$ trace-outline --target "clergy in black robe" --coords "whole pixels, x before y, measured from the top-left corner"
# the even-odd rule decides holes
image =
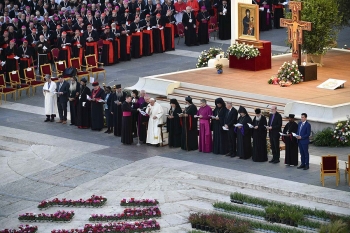
[[[105,87],[105,99],[104,109],[106,121],[107,131],[104,132],[109,134],[113,132],[113,116],[111,113],[112,99],[112,95],[111,88],[112,87],[109,86]]]
[[[118,55],[114,53],[114,40],[115,36],[112,32],[111,34],[110,27],[108,26],[106,26],[103,33],[100,36],[100,37],[103,41],[102,53],[101,57],[101,61],[105,66],[111,65],[115,63],[115,56],[117,56]]]
[[[201,44],[207,44],[209,43],[208,26],[208,22],[210,18],[210,16],[205,7],[206,6],[202,6],[201,8],[201,12],[197,14],[197,20],[199,24],[198,31],[198,43]]]
[[[144,19],[141,23],[142,27],[144,27],[143,34],[143,56],[149,56],[153,54],[153,33],[151,27],[151,25],[150,14],[147,14],[145,20]]]
[[[136,110],[131,108],[131,102],[132,98],[129,94],[126,96],[126,100],[123,102],[122,107],[123,116],[122,117],[122,123],[121,138],[121,142],[124,144],[131,144],[133,143],[132,126],[132,112],[138,111]]]
[[[223,130],[223,128],[227,111],[228,111],[226,107],[225,103],[222,98],[217,98],[215,101],[215,106],[216,106],[213,112],[212,122],[213,140],[213,153],[215,154],[219,154],[226,155],[228,152],[228,134],[227,130]]]
[[[17,70],[17,61],[15,58],[17,55],[17,49],[15,43],[15,39],[11,40],[9,46],[5,49],[6,61],[6,70],[7,74],[6,77],[8,83],[10,81],[9,74],[12,71]]]
[[[153,40],[153,52],[156,53],[163,53],[165,50],[164,28],[165,25],[164,20],[164,19],[159,12],[156,16],[151,19],[152,32]]]
[[[39,38],[39,40],[36,44],[36,47],[35,47],[38,54],[38,68],[40,73],[41,73],[40,66],[41,65],[50,63],[48,55],[51,51],[51,47],[49,43],[46,41],[43,35],[42,34]]]
[[[281,28],[280,25],[280,18],[283,18],[284,16],[284,12],[283,14],[284,8],[285,7],[281,4],[286,1],[284,0],[273,0],[274,10],[274,27],[277,29]]]
[[[30,66],[30,58],[32,57],[33,53],[33,48],[28,46],[28,41],[26,40],[24,40],[22,45],[18,48],[17,52],[17,56],[20,57],[19,62],[19,71],[22,79],[24,79],[25,78],[24,73],[24,69],[25,69]]]
[[[189,96],[185,98],[186,102],[186,106],[183,112],[183,114],[179,115],[180,117],[180,122],[182,126],[181,143],[181,148],[188,151],[193,150],[197,150],[198,148],[198,133],[197,118],[193,117],[198,114],[197,113],[197,108],[192,102],[192,98]]]
[[[71,120],[71,124],[69,125],[75,125],[77,122],[77,111],[78,99],[80,92],[80,86],[78,82],[77,84],[77,78],[72,76],[71,81],[69,88],[69,95],[68,97],[69,101]]]
[[[139,141],[142,143],[146,143],[147,135],[147,131],[149,119],[149,114],[143,115],[140,113],[139,112],[138,123],[138,127]],[[146,96],[144,97],[145,101],[145,102],[142,103],[139,108],[140,110],[145,111],[149,103],[150,96]],[[181,138],[181,135],[180,136]]]
[[[100,87],[98,82],[94,82],[92,83],[93,89],[91,93],[91,101],[90,99],[91,105],[91,129],[94,130],[98,130],[98,131],[102,130],[104,126],[104,122],[103,107],[104,103],[102,102],[98,102],[105,99],[105,94],[104,90]]]
[[[116,136],[121,136],[122,122],[122,104],[125,100],[126,96],[126,93],[122,91],[121,86],[120,84],[117,84],[115,93],[113,93],[111,102],[112,106],[111,108],[111,112],[113,116],[113,120],[114,134]]]
[[[171,99],[170,102],[171,107],[168,113],[167,120],[167,131],[169,136],[168,137],[168,143],[169,147],[178,148],[176,147],[181,147],[181,136],[182,128],[181,126],[179,114],[183,112],[177,100],[175,99]]]
[[[60,38],[58,38],[57,44],[59,49],[59,53],[58,58],[59,61],[65,61],[66,63],[66,67],[70,67],[71,66],[70,62],[71,56],[71,43],[70,39],[67,38],[67,34],[66,32],[62,32],[62,34]]]
[[[235,127],[235,131],[237,134],[237,157],[238,155],[240,159],[247,159],[251,157],[252,155],[251,134],[251,130],[247,123],[252,124],[252,120],[251,118],[244,107],[240,106],[238,112],[241,115],[238,119],[238,124],[240,124],[243,126],[239,126]]]
[[[176,20],[173,14],[173,11],[175,10],[167,10],[166,14],[164,18],[165,20],[164,35],[165,49],[166,51],[170,51],[175,50],[175,43],[174,38],[175,40],[175,26]]]
[[[134,22],[131,23],[130,27],[130,31],[132,34],[132,39],[131,46],[132,44],[131,53],[132,58],[138,58],[142,57],[143,48],[143,38],[142,27],[140,24],[140,18],[138,17],[136,17],[134,21]]]
[[[122,26],[120,28],[120,60],[123,61],[127,61],[131,59],[131,51],[130,53],[131,40],[130,31],[126,25],[126,22],[124,21],[121,22]]]
[[[196,45],[197,45],[196,26],[196,20],[193,10],[191,13],[191,7],[189,6],[186,7],[186,11],[183,15],[182,22],[184,26],[185,30],[184,32],[185,36],[185,43],[187,46]]]
[[[284,128],[283,133],[284,134],[288,134],[288,136],[282,136],[282,139],[285,144],[285,164],[289,166],[293,165],[294,166],[298,166],[298,144],[297,139],[291,134],[293,133],[297,134],[298,129],[298,125],[297,124],[294,120],[294,114],[289,114],[289,121]]]
[[[83,60],[84,48],[85,43],[83,39],[84,38],[79,35],[81,35],[79,30],[75,30],[75,34],[71,41],[72,57],[75,58],[79,58],[81,66],[83,64]]]
[[[225,155],[227,156],[236,157],[237,145],[237,135],[235,131],[235,126],[233,125],[237,124],[238,117],[238,113],[236,109],[233,107],[231,102],[226,102],[226,106],[228,110],[228,111],[225,118],[225,128],[229,130],[227,131],[228,135],[228,146],[229,150],[228,154]]]
[[[83,37],[85,42],[85,55],[95,54],[96,58],[96,61],[98,61],[98,46],[97,42],[99,39],[98,33],[94,30],[92,30],[92,25],[88,25],[87,28],[87,30],[83,33]]]
[[[266,144],[267,136],[267,131],[266,127],[267,123],[266,117],[261,115],[261,110],[259,109],[255,109],[256,116],[254,117],[252,125],[253,125],[252,131],[253,143],[253,153],[252,160],[255,162],[265,162],[268,160],[267,153],[267,142]]]
[[[91,120],[90,105],[90,101],[87,100],[87,96],[91,96],[91,92],[90,90],[86,85],[87,81],[86,77],[82,78],[80,84],[81,84],[80,89],[80,93],[78,97],[77,108],[77,118],[76,125],[78,128],[85,129],[90,128]]]
[[[231,37],[231,18],[230,7],[227,3],[227,0],[223,0],[221,5],[218,8],[218,13],[219,31],[219,39],[224,40],[230,39]]]

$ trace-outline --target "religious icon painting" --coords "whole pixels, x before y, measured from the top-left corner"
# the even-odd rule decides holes
[[[259,10],[258,5],[254,4],[248,4],[238,3],[238,33],[238,37],[239,39],[250,40],[255,40],[253,41],[259,40]]]

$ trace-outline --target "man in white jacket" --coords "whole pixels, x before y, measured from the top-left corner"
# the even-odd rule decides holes
[[[48,75],[45,76],[46,82],[43,88],[43,93],[45,97],[45,114],[47,118],[46,118],[45,122],[50,122],[48,121],[54,122],[54,117],[56,116],[57,112],[57,102],[56,87],[56,83],[52,81],[50,76]],[[50,121],[50,117],[51,115],[51,119]]]
[[[149,116],[149,120],[147,134],[147,138],[146,143],[147,143],[158,146],[162,142],[161,135],[161,129],[158,125],[163,123],[163,116],[164,112],[162,107],[160,104],[156,103],[155,99],[151,98],[149,102],[149,104],[146,109],[146,112]]]

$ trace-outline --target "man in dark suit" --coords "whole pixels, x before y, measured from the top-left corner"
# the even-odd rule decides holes
[[[80,93],[80,85],[81,84],[77,83],[77,79],[76,77],[72,77],[71,79],[71,83],[69,87],[69,100],[71,119],[71,124],[69,125],[75,125],[76,121],[77,108],[77,104],[79,100],[78,97]]]
[[[268,162],[276,164],[280,162],[280,141],[279,141],[282,124],[282,119],[281,115],[277,112],[277,107],[275,106],[271,106],[271,115],[270,113],[268,124],[266,128],[269,130],[269,135],[271,148],[273,156],[272,160]]]
[[[231,102],[227,102],[226,104],[226,108],[228,109],[224,122],[225,125],[224,125],[228,130],[228,139],[229,153],[225,155],[227,156],[236,157],[236,139],[237,137],[235,132],[234,131],[234,125],[237,124],[238,114],[237,110],[233,107]]]
[[[309,153],[308,149],[309,145],[309,139],[311,132],[311,125],[307,120],[307,114],[302,112],[301,117],[301,122],[298,123],[298,132],[296,137],[298,140],[299,151],[301,155],[301,165],[296,168],[300,169],[307,170],[309,169]]]
[[[66,124],[67,122],[67,105],[69,93],[69,87],[70,87],[69,83],[65,81],[62,75],[59,75],[58,77],[59,81],[57,85],[57,90],[56,88],[57,96],[57,103],[60,120],[56,122],[59,123]]]

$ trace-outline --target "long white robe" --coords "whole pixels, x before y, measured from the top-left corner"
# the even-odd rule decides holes
[[[147,134],[147,138],[146,143],[155,144],[162,143],[161,134],[161,128],[157,125],[163,123],[163,116],[164,112],[162,106],[156,102],[155,102],[153,106],[149,104],[146,109],[146,112],[149,116],[149,120]],[[154,120],[153,118],[154,116],[158,117]]]
[[[50,115],[57,114],[57,94],[53,93],[56,91],[56,83],[52,81],[51,80],[50,87],[49,89],[48,86],[48,82],[45,83],[43,89],[43,93],[45,97],[45,115]],[[49,92],[45,92],[44,90],[49,90]]]

